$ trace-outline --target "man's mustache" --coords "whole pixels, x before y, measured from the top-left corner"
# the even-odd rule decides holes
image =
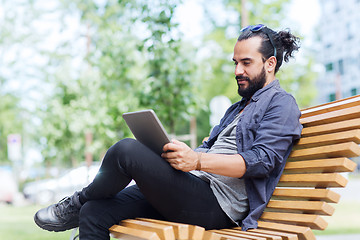
[[[235,76],[236,81],[237,80],[241,80],[250,81],[250,78],[249,77],[241,76]]]

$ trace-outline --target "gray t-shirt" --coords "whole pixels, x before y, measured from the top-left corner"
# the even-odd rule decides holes
[[[244,218],[248,210],[248,201],[245,186],[244,180],[239,178],[228,177],[220,175],[209,173],[202,171],[191,171],[192,174],[210,183],[210,186],[214,194],[223,210],[235,223]],[[236,143],[236,128],[239,118],[241,114],[239,113],[235,118],[219,135],[216,141],[212,147],[206,153],[219,154],[238,154]]]

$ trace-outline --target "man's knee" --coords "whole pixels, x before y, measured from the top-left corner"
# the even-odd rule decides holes
[[[108,152],[111,154],[123,154],[133,150],[137,148],[135,147],[138,146],[138,142],[134,139],[130,138],[126,138],[119,141],[109,148]]]
[[[134,145],[136,145],[138,144],[136,140],[134,139],[129,138],[125,138],[125,139],[119,141],[113,145],[109,148],[104,159],[108,163],[112,163],[112,162],[116,163],[125,156],[126,156],[130,153],[136,149]]]

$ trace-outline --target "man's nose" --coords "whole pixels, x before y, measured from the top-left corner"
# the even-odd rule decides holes
[[[244,73],[244,68],[240,65],[242,64],[237,64],[235,68],[235,75],[237,76],[245,74]]]

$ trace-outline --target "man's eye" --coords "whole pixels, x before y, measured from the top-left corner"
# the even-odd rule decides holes
[[[234,62],[235,67],[238,63],[236,62]]]
[[[251,62],[245,62],[242,64],[247,65],[251,64],[249,63]]]

